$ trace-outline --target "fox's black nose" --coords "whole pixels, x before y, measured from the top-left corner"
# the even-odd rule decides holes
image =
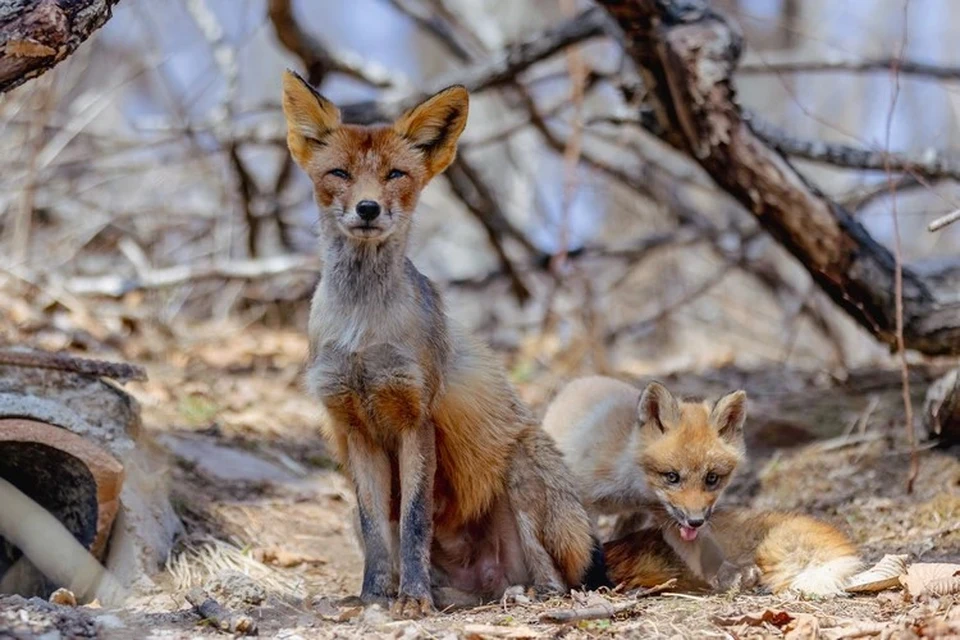
[[[694,528],[698,528],[705,523],[705,518],[687,518],[686,522],[689,527]]]
[[[356,211],[359,217],[365,222],[369,222],[377,218],[381,211],[381,207],[377,202],[369,200],[362,200],[356,206]]]

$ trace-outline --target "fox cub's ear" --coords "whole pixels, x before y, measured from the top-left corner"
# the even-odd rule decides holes
[[[710,420],[717,430],[721,437],[729,440],[741,438],[745,422],[747,395],[743,390],[738,390],[720,398],[711,411]]]
[[[283,93],[282,104],[288,131],[288,146],[295,161],[303,168],[310,159],[311,144],[324,144],[325,139],[341,124],[340,111],[334,104],[319,94],[301,77],[293,71],[288,70],[283,73]]]
[[[469,97],[466,87],[455,85],[441,91],[407,112],[397,119],[392,127],[396,132],[411,141],[414,146],[424,154],[429,179],[445,170],[455,158],[457,141],[466,125],[468,115]]]
[[[680,411],[679,404],[672,394],[661,384],[657,382],[651,382],[641,394],[638,406],[638,416],[641,427],[648,424],[656,426],[660,432],[665,432],[680,421]]]

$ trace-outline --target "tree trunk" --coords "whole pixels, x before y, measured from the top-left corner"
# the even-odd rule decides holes
[[[713,11],[705,0],[598,0],[624,31],[626,49],[643,76],[653,114],[646,124],[653,133],[700,163],[718,185],[729,193],[755,215],[760,223],[804,265],[816,283],[853,318],[885,344],[895,345],[895,262],[891,252],[874,240],[849,212],[825,196],[793,168],[786,158],[755,135],[739,106],[732,78],[743,48],[742,36],[726,19]],[[907,347],[928,354],[960,354],[960,295],[955,288],[940,285],[941,280],[949,282],[949,278],[922,278],[909,268],[903,271],[904,340]]]
[[[0,0],[0,93],[4,93],[49,70],[74,52],[76,48],[111,17],[113,7],[119,0]]]

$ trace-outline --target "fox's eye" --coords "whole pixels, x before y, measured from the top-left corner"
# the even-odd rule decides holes
[[[678,484],[680,480],[680,476],[676,471],[666,472],[666,473],[662,474],[664,478],[667,482],[671,484]]]
[[[398,169],[392,169],[387,176],[388,181],[396,179],[407,175],[405,172]]]
[[[350,179],[350,174],[345,170],[337,168],[339,169],[334,169],[329,171],[328,174],[336,177],[341,179],[348,180]]]
[[[705,482],[708,487],[712,487],[716,486],[719,481],[719,475],[713,472],[709,472],[705,477]]]

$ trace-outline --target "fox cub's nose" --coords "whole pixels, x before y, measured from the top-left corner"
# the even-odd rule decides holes
[[[380,215],[381,209],[380,205],[377,202],[369,200],[362,200],[356,206],[356,211],[359,217],[365,222],[369,222],[375,219]]]
[[[705,519],[701,517],[697,518],[689,517],[686,520],[687,525],[692,528],[699,528],[705,523]]]

